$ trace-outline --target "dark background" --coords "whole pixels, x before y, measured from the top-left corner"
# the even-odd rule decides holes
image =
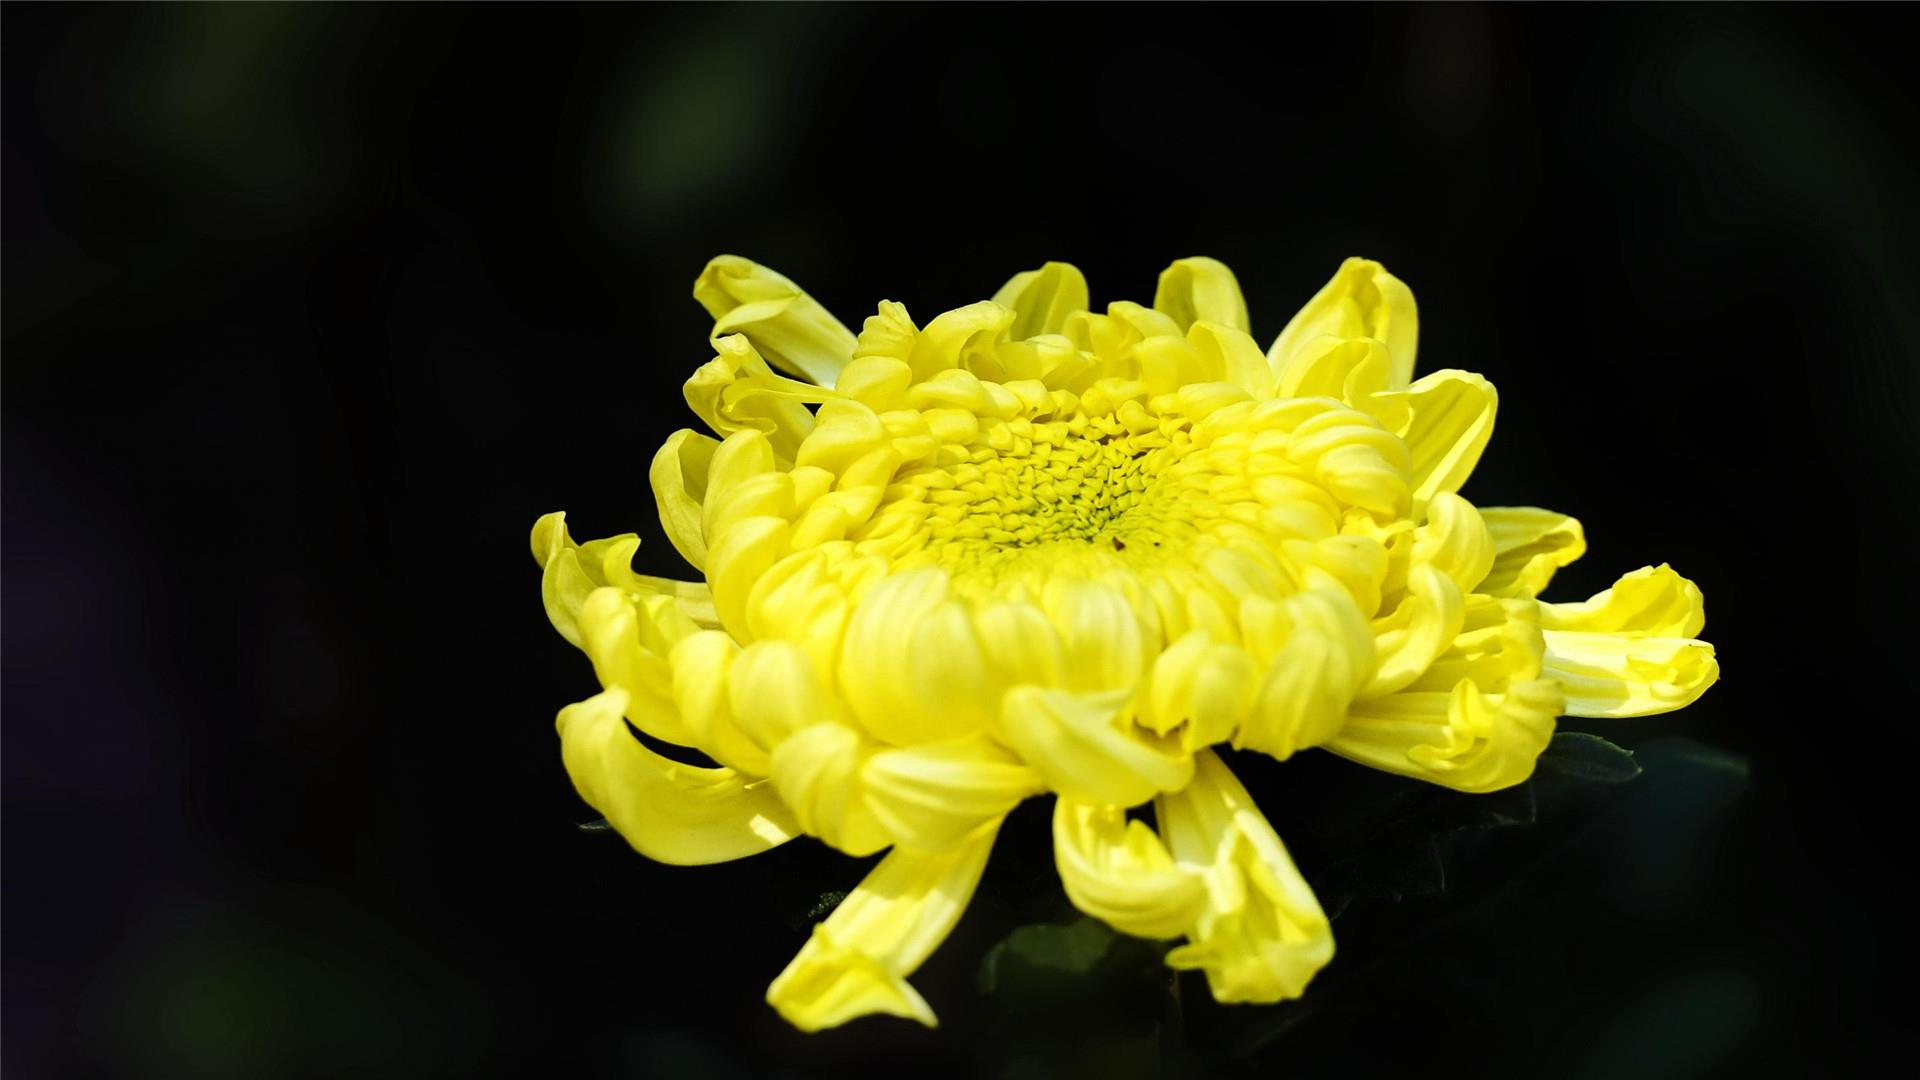
[[[937,1034],[881,1019],[809,1039],[787,1030],[759,997],[802,940],[813,899],[859,880],[861,867],[808,842],[723,868],[664,869],[574,825],[591,818],[560,769],[552,713],[596,688],[587,665],[546,626],[525,535],[539,512],[567,508],[578,537],[639,529],[644,569],[677,570],[653,516],[644,467],[667,432],[690,423],[677,386],[709,353],[689,285],[710,254],[739,252],[791,274],[852,326],[888,297],[925,319],[1051,257],[1081,265],[1097,300],[1147,299],[1168,260],[1205,252],[1236,269],[1264,342],[1349,253],[1383,259],[1420,297],[1422,366],[1481,370],[1502,388],[1500,428],[1467,496],[1574,512],[1593,542],[1553,595],[1580,598],[1626,569],[1668,559],[1703,586],[1725,679],[1685,713],[1594,728],[1641,752],[1642,779],[1535,826],[1493,832],[1444,891],[1354,904],[1335,921],[1342,954],[1292,1010],[1209,1010],[1198,981],[1181,982],[1184,1020],[1160,1004],[1059,1008],[1055,1036],[1140,1066],[1310,1076],[1376,1071],[1649,1077],[1856,1071],[1906,1038],[1892,1006],[1912,979],[1912,919],[1890,876],[1909,859],[1914,508],[1915,176],[1910,50],[1891,13],[1861,8],[1419,9],[99,6],[7,6],[4,18],[4,1068],[7,1076],[799,1075],[907,1064],[925,1075],[1021,1068],[1022,1011],[974,994],[986,948],[1053,898],[1042,805],[1016,813],[974,911],[917,980],[946,1024]],[[1305,794],[1354,777],[1339,762],[1249,768],[1253,788],[1316,881],[1338,860]],[[1701,771],[1681,734],[1746,761]]]

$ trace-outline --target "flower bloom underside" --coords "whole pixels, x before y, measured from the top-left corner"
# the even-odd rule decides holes
[[[1417,316],[1411,292],[1377,263],[1351,258],[1264,351],[1254,342],[1239,284],[1220,262],[1183,258],[1162,274],[1152,306],[1120,301],[1095,314],[1081,272],[1058,262],[1015,276],[992,298],[916,323],[902,305],[884,301],[856,335],[788,279],[742,258],[719,257],[693,289],[714,320],[712,358],[685,383],[685,398],[710,432],[677,431],[652,459],[651,482],[666,535],[705,580],[684,582],[635,574],[633,534],[576,544],[558,512],[540,519],[531,538],[551,623],[589,657],[604,691],[559,712],[564,763],[579,793],[644,856],[675,865],[730,861],[809,834],[855,857],[889,851],[772,982],[767,999],[794,1025],[814,1031],[877,1012],[936,1022],[907,978],[955,925],[979,880],[1003,817],[1023,799],[1051,793],[1057,870],[1074,905],[1125,934],[1181,941],[1165,958],[1174,969],[1202,971],[1220,1002],[1272,1002],[1297,996],[1334,951],[1328,920],[1271,826],[1214,748],[1288,756],[1309,748],[1470,793],[1525,781],[1560,716],[1642,716],[1686,706],[1718,678],[1698,588],[1665,565],[1635,570],[1584,603],[1538,601],[1553,574],[1585,551],[1580,523],[1543,508],[1475,507],[1457,493],[1488,443],[1498,399],[1481,375],[1445,369],[1414,379]],[[635,731],[715,762],[693,766],[655,752]]]

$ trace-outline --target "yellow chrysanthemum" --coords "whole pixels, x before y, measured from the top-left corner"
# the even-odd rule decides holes
[[[552,624],[590,657],[604,691],[559,713],[564,762],[580,794],[644,855],[676,865],[729,861],[808,833],[853,856],[892,849],[772,983],[767,998],[791,1023],[811,1031],[877,1012],[935,1021],[907,978],[954,926],[978,881],[1002,818],[1022,799],[1051,792],[1058,872],[1074,904],[1125,934],[1184,940],[1167,963],[1204,972],[1219,1001],[1271,1002],[1297,996],[1334,951],[1327,919],[1272,828],[1212,748],[1222,743],[1283,758],[1314,746],[1376,768],[1474,793],[1526,780],[1560,716],[1641,716],[1687,705],[1718,677],[1697,587],[1665,565],[1637,570],[1583,604],[1537,601],[1553,573],[1585,550],[1579,522],[1540,508],[1477,508],[1457,494],[1490,437],[1497,397],[1484,377],[1451,369],[1413,379],[1417,324],[1411,292],[1377,263],[1352,258],[1262,352],[1233,274],[1210,258],[1181,259],[1162,274],[1152,307],[1119,301],[1094,314],[1082,274],[1061,262],[1015,276],[992,298],[916,324],[901,305],[885,301],[856,336],[789,280],[743,258],[720,257],[693,289],[714,319],[714,357],[684,385],[687,402],[718,438],[683,429],[658,451],[650,476],[667,536],[706,580],[689,583],[635,575],[633,534],[576,545],[558,513],[540,519],[531,537]],[[633,732],[702,752],[719,767],[691,767],[652,752]],[[1154,825],[1126,815],[1152,801]]]

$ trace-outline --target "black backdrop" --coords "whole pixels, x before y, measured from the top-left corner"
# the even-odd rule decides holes
[[[8,1076],[725,1075],[910,1065],[924,1073],[1002,1070],[1018,1057],[972,989],[976,965],[1046,874],[989,876],[986,899],[917,980],[949,1024],[936,1034],[881,1019],[809,1040],[787,1030],[758,998],[802,938],[811,897],[858,880],[860,867],[810,844],[703,871],[659,868],[594,834],[559,765],[551,715],[594,687],[585,663],[544,624],[525,534],[539,512],[567,508],[579,536],[639,529],[644,569],[674,572],[644,480],[651,451],[685,416],[677,384],[708,355],[689,283],[711,253],[739,252],[788,272],[854,325],[883,297],[925,315],[988,295],[1011,272],[1061,257],[1086,269],[1098,299],[1146,298],[1166,261],[1205,252],[1237,270],[1264,338],[1350,253],[1383,259],[1420,297],[1423,366],[1479,369],[1502,388],[1500,427],[1468,497],[1573,511],[1593,541],[1557,596],[1583,596],[1623,569],[1668,559],[1702,584],[1726,677],[1696,708],[1604,729],[1652,762],[1674,732],[1745,757],[1744,781],[1637,780],[1665,798],[1611,804],[1578,830],[1507,830],[1495,888],[1379,903],[1345,913],[1325,1004],[1229,1053],[1200,1024],[1160,1036],[1166,1067],[1323,1076],[1390,1068],[1490,1074],[1680,1076],[1857,1069],[1900,1036],[1889,1005],[1911,977],[1911,928],[1888,881],[1911,852],[1901,762],[1911,760],[1914,497],[1915,166],[1907,50],[1891,16],[1866,8],[660,8],[7,6],[4,25],[5,1068]],[[1289,763],[1254,777],[1284,836],[1291,815]],[[1044,867],[1044,811],[1027,807],[1008,826]]]

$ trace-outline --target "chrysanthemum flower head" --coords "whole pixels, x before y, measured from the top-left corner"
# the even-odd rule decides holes
[[[634,574],[635,535],[575,544],[558,513],[533,529],[547,613],[560,633],[589,656],[604,691],[559,713],[564,762],[580,794],[645,856],[680,865],[739,859],[806,833],[856,857],[891,849],[770,985],[769,1002],[809,1031],[877,1012],[935,1021],[908,979],[961,917],[1005,815],[1024,798],[1052,794],[1055,856],[1066,893],[1081,910],[1130,935],[1183,940],[1166,962],[1203,972],[1219,1001],[1270,1002],[1297,996],[1334,951],[1327,919],[1278,836],[1214,748],[1223,744],[1280,758],[1318,747],[1367,766],[1474,793],[1525,781],[1560,716],[1641,716],[1687,705],[1718,677],[1697,587],[1665,565],[1637,570],[1582,604],[1537,601],[1554,572],[1585,551],[1580,523],[1545,509],[1475,507],[1457,493],[1488,443],[1498,398],[1482,376],[1450,369],[1413,379],[1418,319],[1410,290],[1376,263],[1352,258],[1263,351],[1232,273],[1210,258],[1181,259],[1162,274],[1152,306],[1117,301],[1094,313],[1081,272],[1058,262],[1015,276],[991,298],[919,322],[889,301],[855,335],[790,280],[742,258],[718,257],[693,289],[714,320],[713,357],[685,383],[686,400],[712,434],[680,430],[657,452],[650,475],[665,533],[704,580],[683,582]],[[716,767],[689,766],[652,751],[634,731],[710,757]]]

